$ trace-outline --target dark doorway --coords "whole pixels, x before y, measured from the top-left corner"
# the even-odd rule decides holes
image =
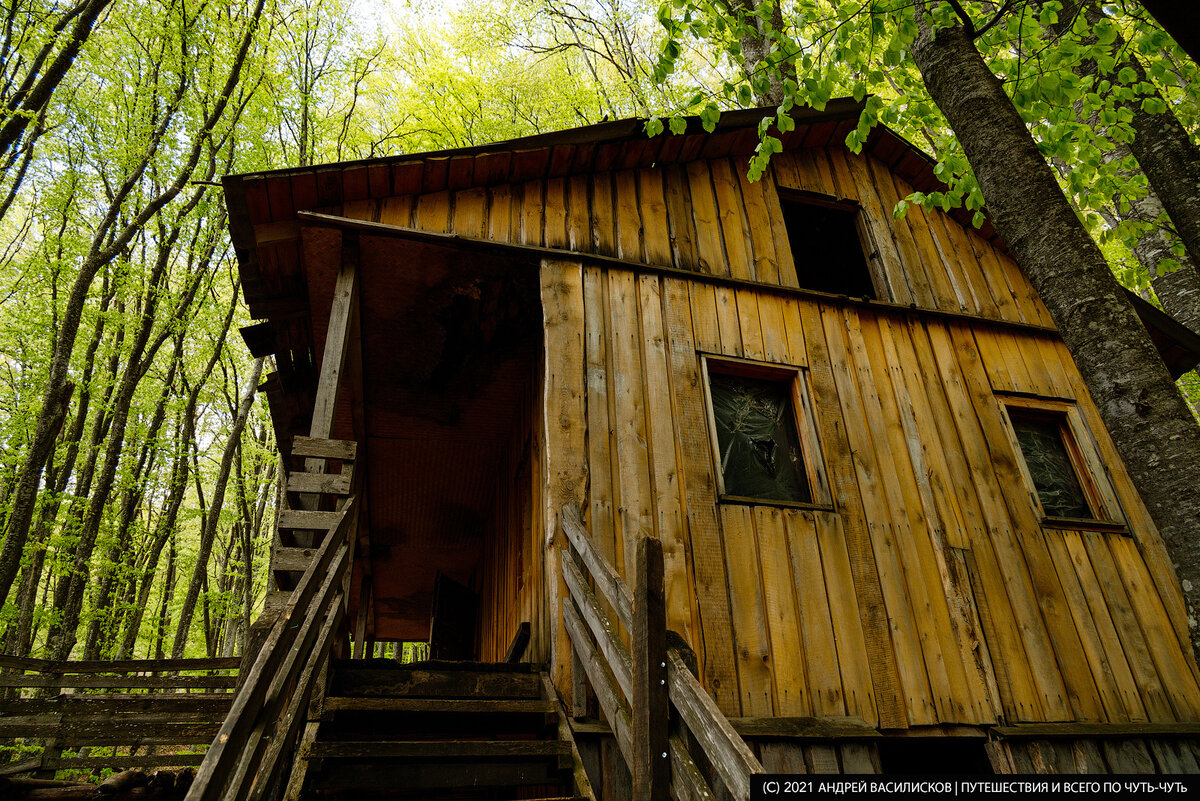
[[[479,602],[478,595],[467,587],[438,571],[435,581],[429,647],[430,658],[436,660],[472,660],[476,658],[476,632]]]

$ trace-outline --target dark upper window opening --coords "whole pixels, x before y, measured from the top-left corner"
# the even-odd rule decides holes
[[[1020,450],[1046,516],[1052,518],[1083,519],[1100,519],[1081,480],[1079,467],[1071,452],[1074,444],[1064,415],[1022,408],[1008,407],[1008,412]]]
[[[833,294],[875,299],[877,295],[863,247],[858,218],[860,211],[856,204],[807,193],[781,191],[779,195],[781,207],[800,287]]]

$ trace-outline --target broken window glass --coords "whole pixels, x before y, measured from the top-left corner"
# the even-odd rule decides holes
[[[717,433],[720,463],[726,495],[769,500],[812,502],[790,398],[790,384],[713,373],[709,376]]]
[[[1077,518],[1085,519],[1094,517],[1078,478],[1074,465],[1066,449],[1060,420],[1038,415],[1024,415],[1010,411],[1010,416],[1024,458],[1046,515],[1050,517]]]

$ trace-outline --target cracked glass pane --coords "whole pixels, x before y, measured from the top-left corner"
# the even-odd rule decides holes
[[[750,498],[807,502],[811,500],[790,397],[790,384],[717,374],[711,374],[710,380],[717,431],[720,460],[726,495]]]
[[[1046,515],[1050,517],[1081,518],[1094,518],[1093,513],[1088,504],[1074,467],[1064,444],[1059,421],[1051,418],[1013,414],[1009,413],[1024,457]]]

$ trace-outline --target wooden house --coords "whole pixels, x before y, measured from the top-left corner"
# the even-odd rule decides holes
[[[963,214],[914,209],[894,220],[897,200],[938,186],[929,158],[882,126],[856,156],[843,145],[861,106],[836,100],[823,111],[803,111],[760,182],[745,178],[762,112],[728,112],[711,134],[692,121],[685,134],[646,138],[641,121],[624,121],[459,150],[231,177],[224,184],[246,302],[259,323],[244,332],[253,352],[276,359],[266,386],[280,446],[292,469],[272,567],[291,615],[316,622],[301,632],[313,653],[369,658],[381,642],[430,641],[434,657],[479,669],[513,658],[548,672],[543,700],[569,709],[557,731],[588,771],[571,792],[609,798],[669,782],[676,797],[703,797],[703,782],[744,798],[748,772],[1198,770],[1200,674],[1190,648],[1183,602],[1167,553],[1042,302],[988,224],[975,231]],[[302,659],[291,662],[301,710],[284,719],[327,793],[367,781],[372,758],[411,753],[395,744],[372,753],[322,744],[320,715],[305,717],[302,704],[338,682]],[[1141,316],[1176,373],[1200,361],[1200,338],[1142,302]],[[374,658],[362,666],[359,688],[389,684],[389,667]],[[260,654],[243,682],[268,681],[283,657]],[[326,607],[306,609],[330,565],[338,567]],[[347,530],[339,557],[320,545]],[[655,600],[657,552],[661,551],[662,604]],[[660,669],[671,674],[666,698],[655,689]],[[686,736],[662,728],[668,710]]]

